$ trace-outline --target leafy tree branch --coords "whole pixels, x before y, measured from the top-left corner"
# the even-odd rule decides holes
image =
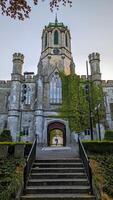
[[[29,0],[0,0],[0,4],[1,14],[4,15],[9,16],[14,19],[18,18],[19,20],[23,20],[27,18],[29,18],[29,14],[31,11],[31,3],[30,5]],[[60,3],[64,6],[66,6],[66,4],[69,4],[71,8],[72,4],[72,1],[68,0],[51,0],[49,1],[48,2],[49,6],[51,11],[52,11],[56,8],[58,11],[60,4]],[[32,2],[36,7],[38,4],[39,0],[32,0]],[[48,1],[46,0],[40,0],[43,1]]]

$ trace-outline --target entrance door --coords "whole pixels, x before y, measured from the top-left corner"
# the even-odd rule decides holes
[[[55,122],[53,123],[52,123],[48,125],[47,136],[48,146],[54,146],[56,147],[59,146],[57,147],[61,146],[65,146],[66,144],[66,132],[65,125],[59,122]]]

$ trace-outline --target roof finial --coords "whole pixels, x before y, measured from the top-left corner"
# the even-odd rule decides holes
[[[56,25],[58,23],[57,14],[56,12],[55,23]]]

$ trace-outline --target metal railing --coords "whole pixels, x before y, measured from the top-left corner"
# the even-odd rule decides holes
[[[28,155],[24,169],[24,188],[25,190],[28,181],[31,169],[33,163],[36,158],[36,149],[37,141],[37,137],[36,137],[31,148],[29,155]]]
[[[82,143],[80,139],[81,138],[78,138],[79,150],[80,158],[82,159],[84,166],[87,177],[89,182],[90,188],[91,193],[93,193],[92,182],[92,176],[91,167],[89,163],[89,160],[86,153]]]

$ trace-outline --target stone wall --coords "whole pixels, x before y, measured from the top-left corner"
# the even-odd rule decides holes
[[[0,81],[0,113],[7,113],[8,112],[8,108],[9,96],[10,92],[11,82],[9,81]]]

